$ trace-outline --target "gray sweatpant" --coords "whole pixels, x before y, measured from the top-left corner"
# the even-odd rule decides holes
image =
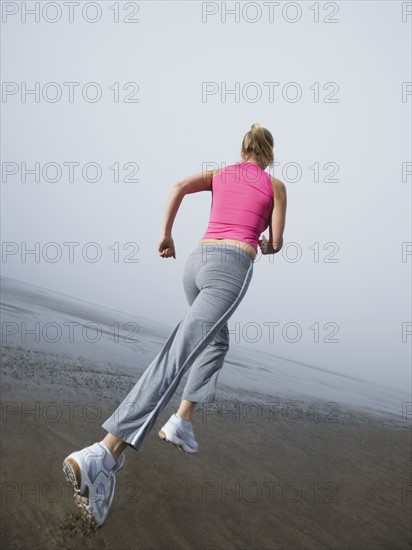
[[[159,414],[165,407],[175,391],[183,375],[191,368],[183,394],[181,398],[195,402],[209,402],[214,400],[217,378],[229,346],[229,334],[227,322],[245,295],[253,274],[254,259],[237,245],[225,243],[199,243],[189,256],[184,266],[183,279],[184,289],[190,308],[172,332],[164,345],[118,408],[113,413],[102,425],[106,431],[120,438],[136,450],[140,448],[153,426]]]

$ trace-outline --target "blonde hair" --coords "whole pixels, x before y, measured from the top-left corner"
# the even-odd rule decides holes
[[[273,165],[274,159],[273,147],[274,143],[273,137],[270,131],[263,127],[258,123],[254,123],[249,131],[245,135],[242,141],[242,149],[243,155],[247,157],[252,154],[256,159],[257,163],[264,169],[268,166]]]

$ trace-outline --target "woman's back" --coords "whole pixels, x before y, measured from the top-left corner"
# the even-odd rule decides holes
[[[243,162],[228,166],[213,176],[212,183],[212,202],[208,227],[202,239],[231,239],[249,243],[256,251],[260,234],[268,227],[270,214],[273,206],[274,192],[269,174],[255,163],[251,162]]]

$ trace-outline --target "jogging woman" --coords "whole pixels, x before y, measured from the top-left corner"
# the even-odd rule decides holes
[[[282,248],[287,200],[285,184],[265,172],[266,167],[273,164],[273,136],[256,122],[244,136],[240,153],[243,161],[223,169],[197,174],[174,185],[168,199],[164,225],[158,251],[161,258],[176,258],[175,246],[172,236],[172,225],[184,195],[202,191],[212,191],[212,197],[209,224],[199,243],[189,256],[184,266],[183,285],[190,308],[172,332],[164,345],[124,400],[102,426],[108,432],[102,441],[70,454],[63,462],[63,469],[67,480],[72,484],[76,503],[85,517],[97,526],[102,525],[108,515],[114,494],[117,473],[125,464],[124,450],[128,445],[136,451],[140,449],[159,415],[175,392],[183,375],[191,368],[178,410],[169,419],[159,432],[161,438],[192,454],[196,453],[199,447],[193,432],[192,417],[196,404],[214,401],[217,378],[229,346],[229,334],[227,322],[242,300],[251,281],[255,257],[259,246],[262,254],[275,254]],[[269,227],[269,238],[258,236]]]

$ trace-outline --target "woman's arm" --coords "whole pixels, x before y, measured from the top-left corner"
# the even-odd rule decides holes
[[[177,213],[181,203],[185,194],[180,186],[179,182],[173,186],[169,194],[167,202],[162,231],[161,233],[162,237],[171,236],[173,224]]]
[[[287,203],[287,196],[286,187],[283,182],[271,176],[271,181],[274,188],[274,202],[269,223],[269,239],[266,239],[265,234],[259,241],[259,245],[261,248],[262,254],[275,254],[280,251],[283,246],[283,234],[285,226]]]
[[[161,236],[158,248],[159,255],[162,257],[169,257],[173,256],[176,260],[176,254],[174,244],[172,237],[172,229],[174,221],[181,203],[185,195],[202,191],[211,191],[211,187],[213,171],[207,171],[190,176],[179,182],[174,185],[171,190],[168,197]]]

